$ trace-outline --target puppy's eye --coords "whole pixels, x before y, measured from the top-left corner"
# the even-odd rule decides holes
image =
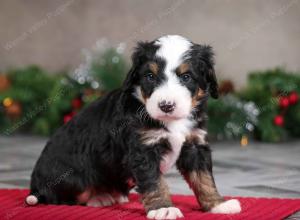
[[[180,77],[181,81],[185,82],[189,82],[191,80],[191,76],[190,73],[183,73],[185,74],[181,74]]]
[[[150,73],[147,73],[145,76],[145,79],[146,77],[147,81],[152,82],[156,79],[155,78],[154,74]]]

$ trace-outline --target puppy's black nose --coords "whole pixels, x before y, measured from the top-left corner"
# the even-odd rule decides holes
[[[161,110],[166,113],[169,113],[174,111],[175,107],[176,106],[174,102],[167,102],[164,100],[162,101],[158,104],[158,105]]]

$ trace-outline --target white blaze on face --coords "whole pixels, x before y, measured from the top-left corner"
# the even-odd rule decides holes
[[[154,43],[160,47],[156,53],[156,56],[162,58],[166,63],[164,71],[165,77],[165,81],[152,93],[151,97],[147,100],[146,107],[147,111],[153,118],[161,120],[175,119],[186,118],[190,113],[192,108],[191,103],[191,99],[192,99],[190,91],[184,86],[180,84],[179,78],[177,76],[175,72],[176,68],[183,62],[183,57],[186,53],[192,47],[192,43],[186,39],[180,36],[174,35],[169,35],[160,38]],[[167,114],[160,110],[158,104],[163,101],[169,102],[171,103],[175,103],[175,108],[173,112]]]

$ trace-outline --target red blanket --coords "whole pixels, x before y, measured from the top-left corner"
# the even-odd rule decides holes
[[[27,190],[0,190],[0,219],[5,220],[76,220],[85,219],[89,220],[93,219],[102,220],[127,220],[136,219],[134,220],[146,219],[144,210],[138,199],[138,194],[130,194],[130,202],[122,205],[115,205],[110,207],[98,208],[79,206],[71,206],[61,205],[57,206],[53,205],[38,205],[33,207],[29,207],[24,204],[24,199],[28,192]],[[194,196],[174,195],[172,197],[174,204],[183,212],[185,219],[194,220],[192,219],[211,220],[215,219],[230,220],[271,220],[282,219],[300,210],[300,199],[278,199],[256,198],[238,198],[242,206],[242,212],[238,214],[227,215],[207,213],[200,211]]]

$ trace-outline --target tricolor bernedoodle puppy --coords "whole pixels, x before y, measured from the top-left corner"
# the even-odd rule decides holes
[[[38,203],[55,204],[80,204],[90,206],[105,206],[128,201],[127,196],[131,188],[135,185],[146,211],[148,219],[174,219],[183,217],[181,211],[172,204],[168,187],[164,179],[163,174],[175,165],[193,191],[203,210],[218,213],[230,214],[241,212],[239,200],[224,200],[217,191],[212,172],[211,151],[207,142],[205,127],[205,106],[209,95],[214,98],[218,98],[218,88],[214,68],[214,62],[212,48],[208,46],[196,44],[180,36],[168,35],[150,42],[139,42],[132,56],[132,67],[127,76],[122,87],[102,97],[83,110],[54,134],[47,144],[36,164],[32,174],[30,195],[26,198],[27,204],[34,205]]]

